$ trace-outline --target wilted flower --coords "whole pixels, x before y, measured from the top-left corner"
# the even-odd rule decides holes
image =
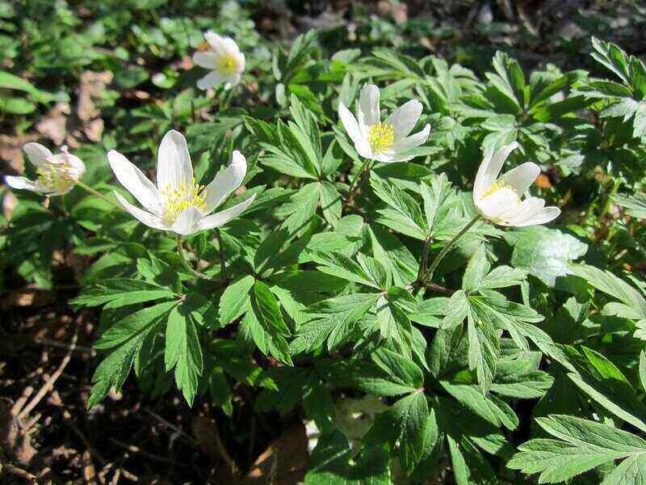
[[[239,187],[243,180],[247,169],[245,156],[234,150],[231,162],[227,168],[219,172],[208,186],[197,185],[193,175],[193,169],[186,141],[183,135],[171,129],[164,137],[159,147],[157,169],[157,187],[152,183],[141,171],[121,154],[113,150],[108,153],[109,162],[118,180],[139,202],[146,210],[133,206],[115,191],[115,196],[127,211],[144,224],[155,229],[172,231],[181,235],[187,235],[221,226],[241,213],[252,203],[255,195],[237,205],[212,215],[208,215],[222,203],[226,197]]]
[[[223,37],[211,31],[207,31],[204,36],[210,47],[209,51],[201,52],[196,52],[193,56],[193,60],[197,65],[213,71],[198,81],[197,86],[201,89],[206,90],[221,82],[225,82],[225,89],[229,89],[239,83],[241,75],[245,68],[245,57],[234,40],[229,37]]]
[[[543,199],[535,197],[529,197],[521,201],[522,196],[540,173],[540,168],[532,162],[527,162],[511,170],[498,179],[502,166],[510,153],[520,145],[515,142],[495,152],[489,150],[481,164],[476,176],[473,193],[474,203],[480,213],[487,219],[499,225],[520,227],[547,223],[560,216],[560,209],[554,206],[546,207]]]
[[[363,87],[360,94],[359,105],[356,118],[342,102],[339,106],[339,116],[346,131],[352,140],[358,153],[365,158],[382,162],[401,162],[410,160],[415,156],[409,152],[424,143],[427,139],[430,131],[430,125],[426,124],[423,130],[413,135],[408,136],[417,123],[422,112],[422,104],[416,100],[411,100],[395,110],[384,122],[380,122],[380,94],[377,86],[369,84]]]
[[[32,164],[36,167],[38,176],[37,180],[30,180],[25,177],[17,176],[5,176],[6,184],[15,189],[23,189],[41,193],[50,196],[61,195],[70,191],[84,173],[85,166],[81,159],[69,153],[66,146],[61,147],[61,153],[54,155],[49,149],[38,143],[31,142],[24,145],[23,149]]]

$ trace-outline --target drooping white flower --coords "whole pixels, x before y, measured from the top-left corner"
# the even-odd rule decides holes
[[[229,37],[223,37],[211,31],[207,31],[204,36],[210,47],[209,51],[197,52],[193,55],[193,62],[202,67],[212,71],[197,82],[198,88],[205,90],[209,89],[221,82],[225,82],[225,89],[229,89],[239,83],[242,74],[245,68],[245,57],[234,40]]]
[[[518,147],[518,143],[515,142],[496,151],[488,151],[483,159],[476,176],[473,192],[474,204],[482,216],[498,225],[519,227],[549,223],[560,215],[560,209],[554,206],[546,207],[543,199],[531,196],[521,200],[524,194],[540,173],[540,168],[532,162],[527,162],[511,170],[498,179],[502,166],[511,152]]]
[[[409,152],[424,143],[427,139],[430,132],[430,125],[426,124],[423,130],[413,135],[408,135],[417,123],[422,112],[422,104],[416,100],[411,100],[395,110],[385,121],[381,123],[380,112],[380,92],[376,85],[369,84],[362,87],[356,118],[343,103],[339,103],[339,116],[346,131],[353,142],[358,153],[365,158],[382,162],[402,162],[410,160],[415,156]]]
[[[117,179],[140,203],[143,209],[131,204],[115,191],[116,198],[128,212],[145,225],[156,229],[171,231],[181,235],[187,235],[221,226],[240,214],[253,202],[255,195],[229,209],[210,215],[243,181],[247,168],[245,157],[238,151],[233,152],[232,159],[228,167],[217,174],[208,186],[197,185],[193,175],[193,169],[186,141],[183,135],[171,129],[162,140],[158,152],[157,175],[157,187],[139,169],[118,152],[113,150],[108,153],[109,162]]]
[[[23,189],[44,194],[50,196],[61,195],[70,191],[85,171],[85,166],[81,159],[69,153],[66,146],[61,147],[61,153],[55,155],[46,147],[37,143],[31,142],[23,145],[23,150],[32,164],[36,167],[38,176],[35,181],[21,176],[5,176],[6,184],[15,189]]]

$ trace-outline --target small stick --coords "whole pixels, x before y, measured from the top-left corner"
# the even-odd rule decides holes
[[[75,348],[78,337],[78,327],[77,327],[71,341],[68,351],[57,369],[49,378],[34,397],[20,412],[17,417],[18,420],[22,419],[30,413],[34,408],[53,387],[58,378],[59,378],[70,361],[73,352]]]

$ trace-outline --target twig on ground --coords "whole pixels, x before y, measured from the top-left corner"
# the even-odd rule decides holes
[[[72,338],[69,348],[65,356],[56,370],[49,378],[29,403],[21,410],[17,416],[17,419],[20,420],[27,416],[38,404],[42,400],[44,396],[52,390],[57,380],[62,374],[64,370],[70,361],[73,352],[76,347],[76,343],[78,338],[78,327],[77,327]]]

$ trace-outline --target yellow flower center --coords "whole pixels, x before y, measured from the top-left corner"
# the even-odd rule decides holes
[[[368,141],[373,152],[377,154],[382,153],[392,148],[394,141],[394,129],[393,125],[385,123],[378,123],[369,126],[368,133]]]
[[[182,212],[190,208],[195,208],[202,212],[206,212],[207,206],[206,200],[207,192],[203,185],[198,185],[194,178],[190,183],[182,182],[176,189],[169,186],[164,187],[160,192],[165,200],[163,208],[163,219],[169,222],[174,222]]]
[[[72,175],[72,165],[66,160],[57,163],[47,162],[37,168],[38,182],[47,192],[65,192],[71,188],[75,183],[75,179]]]
[[[485,190],[482,195],[481,198],[485,198],[489,196],[506,187],[511,188],[512,187],[503,180],[504,179],[499,179]]]
[[[236,57],[230,54],[225,54],[216,58],[215,63],[215,68],[217,72],[224,75],[229,76],[237,72],[238,64]]]

